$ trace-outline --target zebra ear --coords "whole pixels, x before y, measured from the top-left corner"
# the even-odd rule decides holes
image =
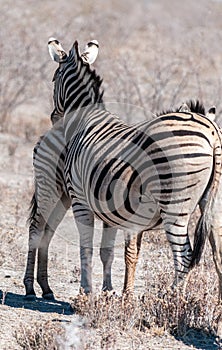
[[[59,63],[64,62],[64,61],[67,57],[67,55],[63,48],[62,47],[60,42],[56,39],[52,37],[48,39],[48,47],[49,53],[52,59],[53,60]]]
[[[208,111],[206,115],[207,117],[214,121],[216,117],[216,107],[214,106],[212,106]]]
[[[90,65],[94,63],[97,58],[99,50],[99,44],[97,40],[91,40],[91,41],[87,43],[83,52],[81,55],[82,58],[84,62],[90,64]]]

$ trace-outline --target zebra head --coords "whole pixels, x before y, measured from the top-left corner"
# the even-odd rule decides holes
[[[94,104],[102,103],[103,91],[100,91],[102,80],[90,66],[97,58],[99,45],[96,40],[89,42],[86,47],[84,52],[80,54],[77,40],[75,41],[68,55],[63,49],[59,41],[53,38],[50,38],[48,44],[49,53],[52,59],[60,65],[56,70],[53,78],[54,84],[54,104],[55,108],[51,115],[51,119],[55,121],[64,116],[64,113],[68,114],[68,113],[83,107]]]

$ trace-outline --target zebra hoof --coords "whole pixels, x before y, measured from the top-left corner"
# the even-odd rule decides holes
[[[54,301],[55,300],[54,295],[53,293],[46,293],[48,294],[43,294],[42,297],[46,300]]]

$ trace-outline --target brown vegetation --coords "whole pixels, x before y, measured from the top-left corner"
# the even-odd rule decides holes
[[[165,272],[155,273],[155,279],[151,281],[153,287],[137,297],[130,295],[118,296],[114,293],[105,293],[87,296],[79,294],[71,303],[76,316],[67,323],[61,324],[55,320],[42,323],[36,322],[30,327],[21,326],[14,334],[18,343],[25,349],[62,349],[69,344],[72,349],[119,349],[123,339],[130,345],[132,339],[141,339],[138,343],[141,349],[153,349],[151,339],[164,339],[165,334],[170,334],[175,338],[201,349],[216,349],[217,340],[215,336],[218,318],[222,310],[217,304],[217,294],[209,273],[203,274],[200,269],[192,274],[185,297],[183,297],[176,291],[172,292],[168,286],[169,275]]]

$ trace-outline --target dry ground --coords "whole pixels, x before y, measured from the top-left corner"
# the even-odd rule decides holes
[[[195,271],[186,296],[188,303],[182,305],[178,298],[178,308],[171,305],[176,299],[166,299],[164,292],[171,283],[173,275],[173,266],[171,253],[163,233],[156,231],[146,235],[143,244],[143,248],[137,269],[136,288],[136,297],[140,298],[145,293],[147,311],[140,315],[141,305],[138,301],[128,304],[126,316],[123,309],[119,314],[119,300],[117,296],[112,302],[106,297],[99,297],[102,277],[101,263],[98,256],[101,224],[97,222],[96,230],[93,274],[94,288],[94,299],[89,303],[84,302],[77,298],[79,286],[78,236],[70,211],[59,228],[52,242],[50,251],[49,272],[50,283],[55,292],[56,302],[47,302],[41,299],[40,291],[36,285],[38,298],[34,303],[23,300],[24,290],[22,281],[25,267],[27,249],[28,231],[26,224],[29,202],[32,191],[32,169],[31,165],[32,143],[20,138],[14,139],[17,148],[13,148],[11,136],[6,134],[0,134],[0,164],[2,169],[0,181],[0,237],[1,241],[0,252],[0,349],[114,349],[217,349],[216,339],[212,332],[215,330],[217,313],[216,303],[217,297],[217,280],[209,249],[206,251],[200,267]],[[123,235],[119,232],[116,246],[113,270],[113,282],[116,293],[120,297],[123,283],[124,266],[123,253]],[[198,307],[197,316],[192,314]],[[75,307],[75,314],[70,304]],[[104,310],[101,305],[107,304]],[[185,315],[184,321],[179,320]],[[106,307],[110,308],[108,313]]]

